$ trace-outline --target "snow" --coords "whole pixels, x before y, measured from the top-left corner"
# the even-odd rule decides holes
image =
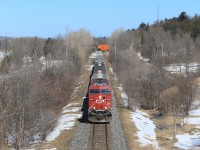
[[[110,70],[111,72],[114,76],[114,80],[118,82],[118,79],[116,73],[115,74],[112,67],[110,67]]]
[[[199,103],[200,103],[198,99],[197,99],[193,102],[192,107],[192,108],[196,108],[194,107],[197,106],[196,109],[190,110],[189,112],[189,116],[187,118],[183,118],[182,122],[186,125],[195,125],[196,130],[192,131],[193,132],[189,134],[187,133],[177,134],[176,137],[178,141],[174,145],[179,148],[184,149],[199,149],[200,147],[200,108]]]
[[[191,135],[187,134],[182,134],[176,135],[176,137],[179,142],[176,143],[175,146],[180,148],[183,149],[191,149],[196,150],[200,148],[200,134],[194,133],[196,134]]]
[[[121,83],[119,87],[118,87],[121,92],[121,96],[124,102],[124,104],[127,108],[128,104],[128,96],[124,90],[123,91],[123,87]],[[117,79],[116,73],[113,72],[113,68],[110,67],[110,70],[111,72],[114,76],[114,80],[118,82],[118,77]]]
[[[92,59],[96,58],[96,52],[95,52],[91,54],[89,58]]]
[[[26,64],[32,63],[32,58],[29,56],[24,56],[22,59],[23,63]]]
[[[42,71],[44,71],[48,68],[55,67],[59,67],[62,63],[63,65],[63,61],[61,60],[48,60],[44,57],[43,56],[38,60],[43,64]]]
[[[200,117],[192,117],[190,118],[184,118],[184,123],[187,124],[191,124],[196,125],[196,127],[200,128]]]
[[[189,115],[192,116],[199,116],[200,114],[200,109],[197,109],[189,111]]]
[[[196,73],[199,69],[200,71],[200,64],[198,63],[191,63],[187,65],[183,64],[178,65],[180,64],[172,64],[166,67],[164,67],[165,70],[171,73],[184,74],[182,75],[186,74],[186,69],[188,66],[188,72],[191,73]]]
[[[0,50],[0,62],[7,56],[12,52],[10,51],[6,52],[5,50]]]
[[[128,96],[124,90],[123,89],[122,85],[120,83],[120,86],[118,87],[121,92],[121,96],[124,102],[124,104],[127,108],[128,104]]]
[[[139,52],[138,55],[139,58],[143,61],[148,63],[149,61],[149,59],[147,58],[145,58],[141,56],[141,52]]]
[[[81,117],[81,114],[79,110],[80,110],[80,107],[75,107],[73,106],[79,104],[77,103],[72,103],[74,104],[70,104],[64,107],[62,111],[62,115],[59,118],[57,122],[57,125],[51,133],[46,137],[46,141],[49,142],[53,141],[54,140],[60,135],[63,130],[67,130],[71,129],[74,125],[75,124],[75,120]]]
[[[132,121],[134,122],[138,130],[137,133],[138,138],[139,138],[138,140],[141,144],[142,147],[144,147],[148,145],[150,145],[156,148],[158,148],[158,145],[156,137],[155,128],[156,128],[153,122],[153,121],[148,118],[148,114],[146,114],[146,113],[139,110],[136,110],[136,112],[131,112]]]
[[[67,109],[69,108],[67,107],[79,105],[79,103],[71,103],[67,105],[68,106],[63,107],[63,111],[65,111]]]
[[[63,113],[78,112],[80,108],[78,107],[72,107],[74,108],[69,108],[65,110],[63,110]]]
[[[110,70],[112,74],[114,74],[113,70],[114,69],[110,67]]]
[[[92,71],[93,67],[93,65],[85,65],[87,69],[87,70]]]

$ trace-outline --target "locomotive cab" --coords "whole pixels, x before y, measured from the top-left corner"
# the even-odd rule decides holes
[[[112,114],[111,112],[112,104],[112,97],[111,88],[108,86],[91,86],[89,89],[89,103],[88,116],[88,120],[94,122],[110,122]]]

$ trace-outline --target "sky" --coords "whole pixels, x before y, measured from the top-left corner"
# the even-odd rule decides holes
[[[45,38],[50,37],[55,37],[59,35],[65,36],[68,32],[80,30],[78,29],[83,28],[91,32],[92,35],[96,37],[110,36],[114,30],[121,28],[125,30],[135,28],[133,29],[137,29],[141,22],[152,24],[158,19],[163,20],[166,18],[178,17],[181,12],[185,11],[188,16],[200,15],[200,0],[0,0],[0,36],[19,37],[31,37],[36,36]]]

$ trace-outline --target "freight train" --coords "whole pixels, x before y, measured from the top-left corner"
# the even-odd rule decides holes
[[[98,44],[98,48],[97,46],[98,50],[102,50],[100,51],[105,52],[109,50],[110,48],[111,47],[107,44],[100,44],[99,46]]]
[[[96,58],[95,58],[93,70],[88,92],[88,120],[92,122],[110,122],[110,121],[112,117],[112,90],[110,86],[110,84],[107,73],[104,59],[103,54],[101,51],[97,51],[99,52],[96,52]]]

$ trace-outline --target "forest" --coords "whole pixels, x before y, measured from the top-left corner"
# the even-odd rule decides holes
[[[10,54],[1,62],[0,71],[1,71],[0,88],[0,149],[4,149],[12,147],[18,149],[24,148],[31,143],[40,142],[46,138],[47,134],[51,131],[54,126],[54,122],[62,107],[68,103],[70,97],[77,79],[81,75],[92,49],[93,48],[84,46],[85,44],[93,45],[93,38],[90,32],[84,29],[78,30],[80,31],[68,32],[65,37],[59,36],[55,38],[49,38],[45,39],[37,37],[7,38],[9,37],[2,38],[1,43],[1,49]]]
[[[129,30],[118,29],[114,31],[109,39],[109,44],[111,45],[110,56],[110,62],[112,63],[114,70],[117,74],[119,79],[128,95],[129,99],[129,108],[134,110],[137,107],[145,109],[152,109],[157,111],[157,114],[163,116],[177,114],[183,114],[187,115],[190,107],[194,99],[195,93],[195,85],[193,81],[200,73],[200,66],[197,72],[193,73],[189,72],[189,64],[195,62],[200,64],[200,16],[195,15],[194,17],[187,16],[186,12],[181,12],[178,17],[157,21],[151,25],[142,22],[137,29],[127,29]],[[169,74],[164,68],[171,64],[184,65],[186,69],[186,73],[182,75]],[[138,54],[145,58],[148,58],[148,62],[145,63],[138,59]]]

